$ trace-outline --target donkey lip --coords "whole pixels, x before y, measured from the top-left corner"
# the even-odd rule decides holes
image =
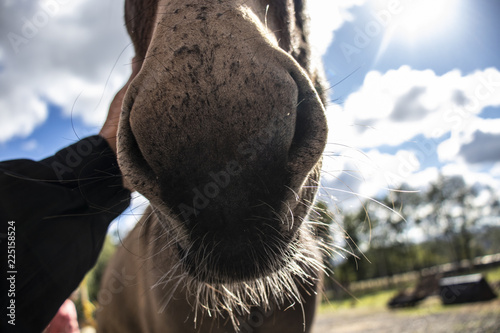
[[[191,278],[204,283],[213,284],[221,284],[245,281],[251,281],[276,272],[284,268],[288,264],[291,257],[293,257],[293,251],[290,247],[282,248],[277,244],[271,245],[269,241],[265,245],[260,242],[257,244],[252,244],[248,243],[246,248],[234,249],[235,244],[227,244],[215,246],[211,246],[208,244],[194,244],[188,245],[189,250],[186,250],[180,243],[175,243],[175,248],[183,269]],[[212,249],[211,253],[208,257],[204,257],[196,249],[208,247]],[[288,254],[283,259],[284,252]]]
[[[176,243],[176,247],[179,254],[181,258],[184,257],[186,252],[185,251],[180,245],[179,243]]]
[[[200,270],[194,265],[189,263],[188,254],[186,250],[184,250],[180,244],[176,242],[176,248],[180,259],[183,264],[184,269],[187,271],[190,276],[201,281],[209,283],[222,283],[227,282],[222,279],[220,279],[216,276],[212,275],[211,276],[206,274]]]

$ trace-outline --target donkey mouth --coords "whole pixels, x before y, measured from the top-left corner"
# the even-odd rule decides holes
[[[185,248],[178,243],[175,245],[177,253],[184,269],[192,278],[201,282],[212,284],[220,284],[240,282],[253,281],[278,271],[285,267],[292,256],[289,244],[285,241],[271,241],[268,239],[253,243],[248,240],[234,239],[234,241],[227,241],[223,242],[215,240],[207,241],[196,241],[191,243],[189,249]]]

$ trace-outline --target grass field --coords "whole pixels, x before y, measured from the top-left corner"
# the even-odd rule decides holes
[[[442,306],[439,296],[431,296],[415,307],[405,309],[389,310],[385,304],[398,292],[395,288],[391,290],[381,290],[345,300],[322,303],[318,313],[314,333],[323,333],[334,332],[338,333],[371,332],[468,332],[500,332],[500,302],[498,298],[492,301],[449,306]],[[500,281],[500,267],[492,270],[482,272],[490,284],[498,286]],[[495,291],[498,295],[500,291],[497,287]]]

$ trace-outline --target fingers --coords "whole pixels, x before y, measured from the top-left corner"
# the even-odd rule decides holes
[[[116,153],[116,138],[120,116],[122,108],[123,99],[130,84],[135,77],[139,72],[142,65],[142,61],[137,61],[135,56],[131,62],[132,68],[132,72],[127,82],[118,92],[111,103],[108,113],[107,118],[99,134],[106,139],[113,151]]]
[[[132,66],[132,73],[130,78],[133,79],[137,74],[140,70],[142,66],[143,61],[138,59],[136,58],[138,57],[134,57],[131,64]]]

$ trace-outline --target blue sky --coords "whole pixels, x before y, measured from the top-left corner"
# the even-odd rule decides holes
[[[331,131],[325,157],[323,185],[327,191],[322,195],[347,209],[362,198],[380,195],[404,182],[423,189],[441,173],[448,175],[462,174],[468,183],[488,185],[500,191],[500,85],[500,41],[498,37],[500,2],[493,0],[446,0],[338,1],[310,0],[314,49],[321,55],[331,90],[331,99],[337,102],[328,106],[327,113]],[[20,1],[2,0],[0,7],[0,159],[26,158],[39,159],[52,154],[83,136],[97,133],[106,115],[107,107],[115,93],[127,79],[132,49],[123,24],[122,0],[61,1],[49,8],[42,1]],[[23,38],[21,42],[13,42],[13,36]],[[355,52],[346,57],[346,49]],[[142,199],[137,199],[138,205],[144,205]]]
[[[463,175],[469,184],[487,184],[499,189],[500,134],[500,106],[500,56],[499,22],[497,16],[500,11],[500,2],[484,0],[476,1],[423,1],[356,1],[357,5],[347,8],[350,17],[334,33],[334,38],[323,57],[327,77],[331,85],[341,82],[333,88],[331,99],[339,104],[328,108],[331,133],[331,145],[327,150],[327,163],[324,182],[331,190],[326,194],[338,201],[341,207],[357,204],[359,198],[380,196],[387,192],[384,188],[393,188],[405,182],[418,189],[423,189],[441,173],[448,175]],[[487,98],[477,100],[476,91]],[[353,197],[343,191],[357,193]],[[465,97],[461,106],[458,97]],[[486,145],[484,139],[490,139]]]
[[[498,55],[500,47],[500,40],[497,33],[500,26],[498,15],[500,11],[500,2],[489,0],[469,1],[457,0],[452,2],[454,6],[450,5],[449,0],[447,11],[453,12],[453,21],[442,24],[436,21],[433,33],[413,40],[400,29],[402,35],[391,42],[382,56],[377,60],[377,53],[384,37],[385,29],[371,39],[369,45],[360,53],[350,57],[350,62],[344,57],[341,48],[342,43],[354,45],[353,40],[356,34],[356,28],[366,29],[368,22],[372,21],[377,10],[368,5],[352,7],[350,11],[354,19],[344,24],[340,29],[335,32],[335,40],[330,45],[324,58],[325,66],[331,80],[335,80],[335,74],[341,77],[360,67],[351,86],[347,85],[340,86],[336,90],[342,94],[347,94],[362,81],[366,73],[371,70],[377,70],[383,72],[406,65],[417,70],[433,69],[438,76],[457,68],[466,74],[478,69],[490,67],[498,67],[500,62]],[[414,3],[418,1],[401,1],[401,8],[406,2]]]
[[[64,115],[59,106],[48,103],[48,117],[44,123],[36,127],[28,137],[24,138],[15,137],[0,146],[2,160],[24,158],[36,160],[42,159],[52,154],[63,147],[75,142],[76,134],[80,137],[96,134],[96,127],[86,126],[79,118],[72,118]]]

